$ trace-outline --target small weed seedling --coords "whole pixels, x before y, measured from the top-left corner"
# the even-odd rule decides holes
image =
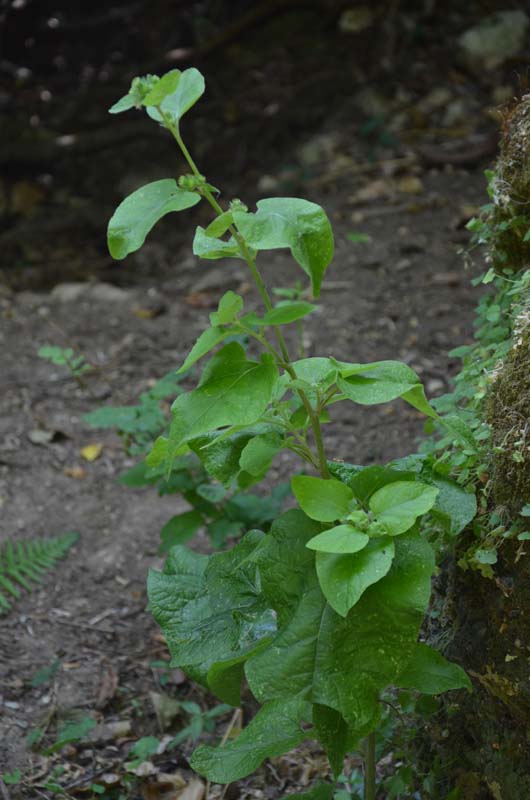
[[[314,303],[285,297],[274,305],[256,258],[260,252],[286,247],[309,280],[313,296],[317,298],[334,249],[331,225],[321,207],[304,199],[281,197],[261,199],[253,212],[237,199],[223,209],[216,198],[217,190],[202,176],[181,136],[181,119],[204,93],[204,78],[195,68],[134,79],[130,91],[110,109],[112,114],[140,108],[173,136],[191,172],[151,183],[124,199],[109,222],[108,243],[113,258],[122,259],[141,247],[148,233],[163,216],[206,202],[214,212],[211,224],[196,229],[192,252],[202,259],[240,258],[246,265],[262,300],[261,312],[245,311],[243,298],[230,290],[220,298],[218,308],[180,367],[180,373],[207,358],[196,388],[176,396],[168,435],[157,438],[148,458],[148,466],[170,476],[176,460],[193,450],[210,476],[225,486],[248,486],[265,477],[275,456],[285,448],[299,456],[309,474],[295,475],[290,482],[299,507],[277,516],[267,534],[257,529],[248,532],[232,550],[205,556],[180,545],[171,548],[163,572],[151,571],[148,582],[150,608],[165,634],[174,664],[183,668],[226,703],[238,707],[243,678],[262,708],[237,737],[218,746],[199,745],[190,761],[194,769],[212,782],[229,783],[253,772],[266,758],[279,756],[308,738],[318,739],[327,752],[334,777],[341,775],[345,753],[361,748],[365,758],[364,798],[376,797],[376,731],[381,717],[381,694],[390,686],[432,694],[470,685],[465,673],[417,638],[429,602],[435,559],[432,547],[420,531],[419,520],[431,512],[452,524],[454,508],[433,475],[398,465],[361,467],[335,463],[326,451],[322,429],[334,404],[374,405],[400,398],[428,417],[437,419],[415,371],[400,362],[348,363],[328,356],[292,359],[284,329],[315,311]],[[248,336],[261,353],[252,359],[234,337]]]

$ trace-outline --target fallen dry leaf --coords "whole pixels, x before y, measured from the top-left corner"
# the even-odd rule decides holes
[[[205,794],[205,785],[200,779],[196,778],[189,783],[186,787],[178,796],[179,800],[202,800]]]
[[[171,724],[180,711],[180,703],[176,700],[168,695],[162,693],[150,692],[149,695],[151,701],[157,718],[158,725],[161,731],[165,731]]]
[[[88,462],[92,462],[96,460],[100,455],[103,449],[103,443],[93,443],[83,447],[80,451],[81,456]]]
[[[399,192],[409,194],[415,194],[422,193],[424,189],[422,181],[419,177],[412,175],[408,175],[397,179],[396,186]]]
[[[158,773],[155,780],[147,782],[142,787],[142,797],[146,800],[175,800],[180,797],[181,792],[186,786],[186,781],[180,773],[166,774],[168,773]]]
[[[78,465],[74,465],[76,466],[68,467],[64,468],[63,473],[66,477],[70,477],[79,480],[86,478],[86,470],[82,467]]]
[[[96,708],[100,709],[104,708],[107,704],[115,695],[118,685],[118,676],[112,664],[109,659],[104,657],[101,662],[101,668],[100,681],[95,702]]]

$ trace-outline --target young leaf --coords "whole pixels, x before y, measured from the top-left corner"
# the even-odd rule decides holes
[[[192,348],[181,367],[177,370],[177,374],[181,374],[185,372],[199,360],[225,339],[240,331],[236,328],[222,328],[217,326],[213,326],[203,331],[198,338]]]
[[[289,247],[294,258],[310,278],[314,296],[318,297],[324,273],[333,256],[334,248],[332,229],[327,216],[320,206],[305,200],[296,198],[268,198],[257,202],[257,213],[233,212],[234,222],[249,245],[257,251]]]
[[[169,116],[171,122],[178,125],[183,115],[195,104],[205,91],[204,76],[195,68],[189,68],[181,73],[175,89],[164,97],[161,103],[153,103],[150,107],[147,101],[156,91],[161,81],[180,71],[174,70],[166,74],[154,88],[151,93],[144,98],[144,103],[147,107],[147,114],[157,121],[161,121],[162,117],[154,106],[159,105],[162,112]]]
[[[309,540],[306,546],[313,550],[328,553],[342,554],[347,553],[355,553],[363,549],[369,543],[369,537],[365,534],[355,529],[352,525],[346,524],[342,524],[327,530],[321,533]]]
[[[324,479],[307,476],[294,476],[291,482],[292,489],[303,511],[312,519],[324,522],[332,522],[345,516],[348,512],[353,493],[346,485],[334,479]]]
[[[226,241],[208,236],[206,231],[199,225],[196,230],[193,242],[193,255],[204,259],[213,260],[224,258],[242,258],[239,246],[233,237]]]
[[[426,513],[434,506],[439,490],[435,487],[415,481],[398,481],[386,485],[374,493],[370,499],[369,504],[371,511],[377,516],[377,520],[385,525],[389,535],[394,536],[401,534],[411,528],[417,518]]]
[[[233,222],[232,211],[225,211],[214,219],[207,227],[204,232],[207,237],[218,238],[224,235]]]
[[[176,90],[181,78],[181,70],[175,69],[167,73],[158,80],[150,91],[145,96],[142,101],[142,105],[147,106],[155,106],[160,105],[165,98]]]
[[[115,103],[109,108],[109,113],[114,114],[121,113],[135,107],[135,101],[132,95],[128,93]]]
[[[190,392],[179,396],[175,401],[172,408],[173,418],[170,431],[168,446],[168,464],[170,465],[183,442],[225,426],[241,425],[245,426],[256,422],[265,410],[270,400],[278,372],[276,365],[268,354],[264,354],[259,362],[247,360],[243,348],[234,342],[225,346],[208,362],[197,388]]]
[[[190,761],[192,768],[212,782],[225,784],[238,780],[252,772],[267,758],[278,756],[295,747],[308,736],[301,726],[301,721],[310,717],[310,705],[299,697],[266,703],[235,740],[215,748],[207,745],[201,745],[194,753]]]
[[[438,694],[455,689],[465,688],[471,691],[472,687],[469,677],[459,665],[449,662],[437,651],[423,643],[417,643],[413,652],[412,658],[403,671],[396,679],[396,685],[401,688],[416,690],[424,694]]]
[[[332,608],[343,617],[347,616],[349,610],[355,606],[364,591],[370,586],[383,578],[389,572],[394,556],[394,543],[389,537],[382,537],[371,541],[362,551],[352,554],[332,554],[324,552],[317,552],[316,565],[320,585],[325,596]]]
[[[228,291],[220,299],[217,312],[210,313],[210,319],[211,325],[216,326],[229,324],[235,321],[243,308],[243,298],[232,291]]]
[[[120,260],[140,248],[143,244],[148,233],[161,218],[170,212],[183,210],[196,205],[201,199],[199,194],[182,190],[173,179],[163,179],[146,185],[129,195],[118,207],[109,221],[107,237],[109,251],[113,258]]]
[[[267,312],[262,319],[257,318],[257,324],[262,325],[279,325],[291,323],[301,319],[309,314],[316,309],[316,305],[303,301],[295,301],[291,302],[282,302],[277,304],[272,310]]]

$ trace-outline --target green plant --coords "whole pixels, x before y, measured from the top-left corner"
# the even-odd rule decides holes
[[[42,583],[42,575],[48,570],[53,568],[58,560],[63,557],[78,538],[78,534],[73,532],[59,537],[32,540],[15,543],[9,540],[0,549],[0,605],[0,613],[7,612],[11,607],[11,603],[7,598],[7,594],[17,599],[22,595],[22,589],[32,592],[34,583]]]
[[[145,462],[145,455],[159,435],[164,434],[169,426],[168,414],[161,409],[161,400],[183,393],[180,383],[183,376],[173,371],[164,376],[149,391],[141,393],[138,404],[127,406],[105,406],[86,414],[83,419],[92,426],[98,428],[116,428],[129,454],[143,457],[138,463],[120,475],[119,481],[132,489],[150,485],[156,487],[160,495],[180,494],[192,509],[171,517],[161,530],[160,552],[165,553],[175,544],[184,544],[203,526],[206,530],[215,548],[219,548],[253,526],[264,526],[267,530],[272,520],[278,515],[289,488],[288,483],[275,487],[267,497],[239,489],[255,482],[252,474],[240,474],[238,487],[234,488],[231,481],[223,481],[222,465],[219,465],[218,479],[212,479],[196,454],[190,452],[174,459],[169,472],[161,466],[150,467]],[[216,459],[216,450],[212,447],[211,456]]]
[[[211,781],[228,783],[251,773],[266,758],[278,756],[309,737],[321,740],[335,776],[339,776],[345,753],[361,747],[365,755],[364,797],[375,799],[376,730],[381,716],[381,695],[390,685],[432,694],[470,685],[465,673],[417,638],[428,605],[435,560],[433,548],[420,532],[419,519],[432,512],[458,530],[458,512],[437,483],[438,476],[399,464],[365,468],[328,461],[321,427],[330,421],[329,411],[338,401],[370,406],[400,398],[433,419],[438,419],[415,372],[400,362],[348,363],[329,357],[290,359],[287,327],[316,310],[308,301],[287,299],[274,305],[256,260],[259,251],[286,248],[309,279],[313,296],[318,297],[325,271],[333,256],[333,235],[327,216],[317,204],[298,198],[269,198],[259,201],[253,213],[238,199],[222,209],[215,197],[217,191],[199,171],[182,138],[179,122],[204,92],[204,77],[195,69],[134,79],[130,92],[111,108],[111,114],[139,107],[173,135],[192,173],[146,185],[122,201],[109,223],[108,241],[110,253],[119,260],[141,247],[150,230],[165,214],[190,208],[205,200],[215,215],[208,228],[197,227],[192,252],[205,259],[238,258],[246,263],[264,307],[261,312],[244,310],[244,298],[227,291],[178,372],[182,373],[209,355],[197,387],[176,397],[168,435],[157,438],[146,462],[169,477],[176,460],[193,450],[211,477],[227,485],[238,480],[248,486],[265,477],[275,456],[282,450],[292,450],[315,475],[294,475],[291,484],[299,506],[275,518],[268,533],[253,529],[230,551],[205,556],[181,546],[171,547],[163,572],[151,571],[148,586],[151,610],[164,631],[173,661],[225,702],[238,707],[243,677],[262,708],[237,738],[218,747],[200,745],[190,764]],[[252,359],[233,336],[247,336],[259,354]],[[466,494],[454,486],[457,497]]]
[[[499,201],[499,182],[495,171],[486,171],[487,191],[492,201],[482,207],[479,216],[470,220],[467,227],[472,233],[471,247],[464,255],[469,259],[469,252],[479,246],[485,249],[486,264],[494,264],[472,281],[475,286],[487,285],[489,290],[480,299],[475,313],[473,342],[454,349],[449,355],[462,360],[461,369],[454,379],[451,392],[432,402],[437,411],[457,423],[453,426],[441,425],[439,420],[430,420],[426,429],[431,435],[420,444],[420,451],[437,472],[452,478],[469,490],[476,492],[480,511],[472,525],[473,538],[465,552],[461,553],[458,563],[461,568],[479,570],[484,577],[493,578],[499,551],[505,542],[512,539],[524,541],[527,533],[524,519],[510,519],[502,507],[496,508],[490,499],[491,485],[492,457],[499,445],[493,447],[485,406],[491,385],[516,339],[527,324],[530,286],[530,270],[515,271],[509,267],[504,245],[506,231],[519,231],[521,241],[528,241],[527,233],[530,228],[530,218],[519,215],[501,220],[496,212]],[[515,459],[523,455],[516,451],[511,455]]]
[[[49,345],[51,346],[42,346],[38,351],[38,356],[58,366],[66,366],[73,377],[77,379],[86,372],[92,369],[90,365],[82,354],[76,355],[73,349]]]

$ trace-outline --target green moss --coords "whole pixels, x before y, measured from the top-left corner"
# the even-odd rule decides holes
[[[493,497],[497,506],[504,506],[513,514],[517,514],[525,503],[530,502],[530,329],[525,329],[515,337],[514,345],[506,358],[491,387],[486,407],[487,419],[492,431]]]
[[[490,253],[494,266],[501,269],[509,268],[516,271],[530,266],[530,241],[523,241],[530,226],[530,95],[526,95],[505,120],[500,155],[496,166],[494,183],[493,206],[490,223],[495,232],[495,238]]]

